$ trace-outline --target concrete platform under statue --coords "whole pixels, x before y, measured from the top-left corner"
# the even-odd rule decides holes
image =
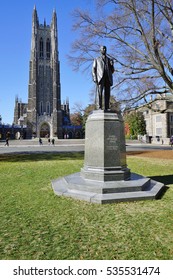
[[[145,199],[153,199],[158,197],[164,188],[163,184],[137,174],[131,173],[126,164],[126,152],[124,132],[124,125],[121,114],[109,111],[97,110],[88,116],[86,124],[85,151],[84,165],[80,173],[77,173],[52,181],[52,186],[55,194],[62,195],[88,201],[88,202],[101,203],[111,203],[123,201],[131,201]]]

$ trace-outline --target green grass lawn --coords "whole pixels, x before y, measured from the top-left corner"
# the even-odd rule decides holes
[[[157,179],[164,183],[169,187],[162,199],[157,200],[101,205],[89,203],[68,198],[55,196],[51,187],[51,180],[55,178],[80,171],[83,164],[83,154],[78,153],[74,154],[5,155],[0,155],[0,259],[94,259],[125,259],[129,260],[134,259],[173,259],[173,160],[161,160],[128,156],[128,167],[134,172]]]

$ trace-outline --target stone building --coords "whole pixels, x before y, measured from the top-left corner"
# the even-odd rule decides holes
[[[51,24],[48,26],[44,20],[44,24],[39,23],[36,7],[34,7],[32,18],[32,29],[31,50],[29,66],[28,104],[27,104],[16,98],[15,102],[14,117],[14,124],[23,125],[27,125],[27,138],[33,137],[44,137],[48,135],[52,138],[54,137],[63,138],[62,125],[64,125],[64,120],[69,126],[70,120],[69,102],[67,101],[65,104],[61,105],[61,94],[60,71],[60,66],[58,46],[57,16],[55,10],[53,13]]]
[[[138,108],[137,110],[141,111],[143,114],[145,119],[146,125],[146,129],[147,133],[148,141],[154,143],[158,143],[169,144],[169,141],[172,134],[173,136],[173,97],[169,95],[167,95],[163,99],[159,98],[159,96],[148,106],[143,106]]]
[[[16,96],[15,102],[14,115],[14,119],[13,123],[17,125],[22,125],[26,124],[27,110],[28,104],[26,103],[22,103],[22,100],[20,99]]]

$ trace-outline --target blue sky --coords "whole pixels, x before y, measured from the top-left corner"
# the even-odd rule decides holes
[[[1,34],[0,53],[0,114],[2,117],[2,122],[11,124],[13,122],[14,104],[16,95],[23,100],[21,102],[27,102],[28,96],[29,63],[30,58],[31,36],[32,13],[35,4],[39,19],[39,23],[42,24],[45,18],[47,24],[50,24],[53,11],[55,8],[57,13],[58,27],[59,51],[59,56],[61,73],[61,97],[62,103],[68,96],[70,101],[70,108],[72,108],[76,102],[80,102],[86,107],[90,102],[89,94],[93,86],[92,80],[90,75],[85,74],[78,72],[74,72],[67,59],[67,55],[71,50],[71,45],[76,35],[72,30],[73,18],[71,14],[75,8],[93,8],[94,0],[21,0],[7,0],[1,2],[0,17]]]

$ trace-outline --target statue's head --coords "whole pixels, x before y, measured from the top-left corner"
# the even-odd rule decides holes
[[[106,46],[101,46],[100,49],[101,54],[105,55],[107,50]]]

